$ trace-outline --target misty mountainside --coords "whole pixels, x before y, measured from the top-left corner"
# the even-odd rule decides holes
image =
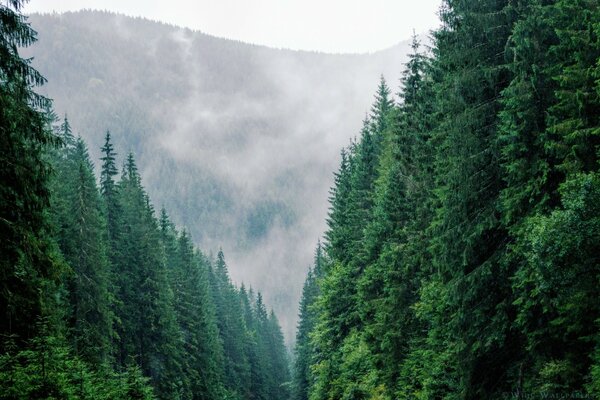
[[[33,64],[49,81],[41,90],[54,100],[54,109],[59,116],[67,114],[75,133],[81,135],[89,144],[92,159],[98,161],[105,131],[110,130],[117,149],[128,149],[117,156],[119,165],[125,160],[127,150],[134,153],[149,194],[157,207],[166,206],[177,225],[186,227],[200,248],[216,253],[220,247],[227,253],[234,281],[243,281],[264,293],[267,302],[275,306],[288,341],[293,335],[303,277],[312,259],[314,244],[324,231],[328,192],[333,183],[333,172],[339,163],[339,150],[360,132],[361,116],[368,112],[375,90],[382,74],[395,91],[409,48],[408,41],[378,53],[359,55],[338,55],[275,49],[223,39],[165,24],[100,11],[83,11],[74,13],[29,16],[30,23],[39,34],[39,42],[24,51],[25,56],[35,55]]]

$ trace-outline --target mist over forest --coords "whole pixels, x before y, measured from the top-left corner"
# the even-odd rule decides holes
[[[146,188],[157,207],[165,206],[178,226],[187,228],[200,248],[214,254],[222,247],[228,257],[232,279],[260,290],[278,313],[288,342],[293,338],[302,283],[313,256],[315,244],[324,232],[329,188],[333,185],[333,173],[339,162],[339,150],[360,134],[362,117],[368,113],[377,85],[382,74],[396,89],[409,50],[408,41],[387,50],[364,55],[334,55],[312,52],[275,49],[217,38],[187,29],[96,10],[61,14],[31,15],[30,22],[39,33],[39,41],[23,53],[34,57],[33,64],[49,81],[40,90],[53,99],[55,112],[61,117],[67,114],[75,134],[80,134],[89,145],[92,160],[98,163],[105,132],[109,129],[120,153],[117,158],[121,164],[130,150],[135,154]]]
[[[0,1],[0,399],[189,400],[447,400],[600,399],[600,4],[599,0],[441,0],[438,28],[383,51],[350,55],[274,49],[214,37],[157,22],[100,11],[25,16],[25,0]],[[309,1],[297,5],[311,13]]]

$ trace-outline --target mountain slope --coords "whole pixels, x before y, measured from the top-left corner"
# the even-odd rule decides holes
[[[335,55],[274,49],[218,38],[160,23],[103,12],[85,11],[74,13],[30,16],[30,21],[39,34],[39,42],[26,52],[35,55],[34,65],[50,81],[44,90],[54,101],[58,114],[67,113],[75,131],[89,143],[93,159],[97,161],[104,131],[110,130],[118,147],[135,153],[149,193],[157,205],[164,205],[171,213],[175,222],[194,221],[188,228],[200,247],[216,252],[221,246],[228,254],[234,281],[243,281],[264,292],[267,302],[274,305],[288,339],[292,336],[296,319],[296,307],[305,271],[311,261],[313,246],[324,229],[322,218],[327,209],[327,195],[338,160],[338,150],[359,132],[361,121],[354,117],[368,111],[371,100],[363,94],[374,92],[382,73],[395,88],[408,47],[406,42],[388,50],[368,55]]]

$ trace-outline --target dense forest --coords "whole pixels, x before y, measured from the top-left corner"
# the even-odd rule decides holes
[[[201,32],[140,18],[94,10],[30,15],[28,20],[38,33],[39,41],[22,51],[23,57],[33,57],[32,65],[49,80],[39,91],[52,98],[55,112],[61,116],[67,113],[73,130],[84,138],[94,160],[99,160],[103,137],[97,133],[110,129],[116,148],[134,152],[147,191],[155,204],[166,207],[173,222],[187,229],[201,249],[226,249],[232,279],[261,289],[265,300],[276,310],[288,344],[294,340],[296,312],[306,268],[311,262],[313,245],[325,228],[323,217],[327,211],[327,191],[338,162],[338,149],[360,128],[361,116],[370,104],[370,93],[382,73],[390,80],[398,79],[410,47],[408,37],[392,48],[370,54],[331,54],[270,48],[211,36]]]
[[[396,99],[383,76],[359,136],[343,149],[331,192],[326,231],[304,283],[294,355],[290,364],[278,320],[259,292],[232,283],[223,251],[209,256],[195,247],[192,234],[152,205],[133,153],[120,157],[110,131],[102,137],[98,176],[85,141],[74,135],[69,118],[57,119],[51,101],[38,93],[45,79],[18,51],[36,41],[36,34],[20,11],[24,0],[7,0],[0,8],[0,399],[193,399],[332,400],[600,398],[600,3],[596,0],[444,0],[440,11],[441,27],[432,33],[432,47],[423,46],[415,35]]]
[[[356,399],[491,399],[600,398],[600,104],[600,3],[596,0],[445,0],[440,11],[441,27],[434,32],[431,52],[421,48],[416,40],[405,70],[397,103],[383,79],[359,138],[345,147],[331,193],[328,228],[304,287],[297,338],[293,391],[295,400]]]
[[[195,248],[189,233],[172,223],[164,208],[157,214],[143,186],[133,153],[125,156],[121,167],[109,132],[103,139],[100,175],[96,177],[85,141],[73,134],[67,117],[58,125],[50,100],[34,92],[45,80],[19,53],[19,48],[33,44],[37,35],[20,11],[24,1],[11,0],[0,6],[0,145],[2,149],[0,203],[0,399],[288,399],[288,355],[276,315],[267,309],[261,294],[232,284],[222,250],[213,258]]]

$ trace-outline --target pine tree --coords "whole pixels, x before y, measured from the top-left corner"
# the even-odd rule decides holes
[[[69,302],[69,311],[66,316],[71,340],[75,353],[85,361],[97,366],[107,363],[111,354],[112,322],[110,283],[110,275],[104,231],[105,222],[101,213],[101,201],[86,146],[81,138],[73,140],[68,122],[66,118],[61,128],[63,141],[72,144],[65,147],[63,156],[54,164],[58,174],[54,179],[52,203],[56,221],[60,221],[60,236],[57,241],[66,261],[72,270],[65,279]]]
[[[58,144],[58,140],[49,129],[49,116],[43,111],[51,108],[50,101],[34,92],[34,87],[42,85],[46,81],[30,64],[30,60],[24,59],[18,54],[18,48],[27,47],[36,41],[36,34],[20,11],[25,1],[11,0],[0,5],[0,147],[1,151],[0,174],[0,262],[0,335],[4,335],[0,343],[0,350],[4,350],[6,335],[17,335],[22,341],[33,337],[36,332],[34,322],[41,316],[51,312],[53,287],[60,273],[59,263],[55,260],[53,244],[49,241],[48,223],[45,213],[49,200],[48,183],[50,168],[43,155],[46,150]]]
[[[109,254],[111,263],[116,265],[119,254],[115,253],[117,246],[117,242],[119,239],[119,228],[121,224],[119,220],[121,213],[117,195],[118,191],[118,187],[115,182],[114,178],[118,173],[116,165],[116,154],[112,145],[110,132],[106,131],[105,142],[101,149],[102,153],[101,161],[102,161],[100,176],[100,190],[104,201],[104,205],[107,223],[108,240],[110,245]]]
[[[350,242],[349,238],[350,232],[350,228],[348,220],[349,208],[348,198],[350,191],[350,177],[352,165],[353,146],[347,150],[342,148],[341,155],[341,160],[339,169],[334,175],[334,185],[330,191],[330,195],[329,199],[330,205],[327,221],[328,229],[325,234],[327,251],[333,259],[342,260],[348,253]]]
[[[412,49],[402,80],[402,90],[398,95],[403,101],[393,115],[394,124],[390,126],[380,165],[380,175],[374,190],[373,215],[364,233],[365,271],[359,282],[360,313],[364,326],[363,339],[372,354],[374,365],[379,370],[377,387],[391,397],[395,397],[401,367],[408,355],[411,342],[423,329],[415,317],[413,307],[417,300],[423,260],[417,253],[427,251],[422,232],[429,225],[430,217],[427,211],[432,181],[430,140],[432,95],[429,73],[429,60],[420,52],[418,39],[414,36]]]
[[[293,399],[300,400],[308,400],[310,389],[312,382],[311,366],[313,362],[313,348],[310,336],[315,327],[316,320],[315,303],[319,292],[319,288],[317,280],[323,271],[324,257],[322,246],[319,241],[316,249],[313,267],[309,269],[303,288],[299,312],[299,319],[296,336],[294,369],[293,374]]]
[[[244,320],[247,331],[247,335],[245,343],[246,348],[245,353],[248,360],[249,368],[249,378],[250,384],[244,396],[249,399],[264,399],[268,398],[266,385],[267,379],[267,366],[265,362],[264,353],[261,346],[262,346],[259,327],[255,312],[256,299],[252,289],[247,291],[243,284],[240,289],[240,296]]]
[[[173,306],[173,294],[170,290],[163,252],[160,243],[160,232],[146,193],[142,186],[141,181],[133,155],[129,153],[117,191],[122,215],[120,220],[123,226],[115,254],[119,254],[118,264],[114,268],[119,306],[116,311],[118,320],[118,362],[121,367],[138,364],[144,375],[150,377],[159,397],[164,398],[179,391],[182,385],[181,378],[181,338]]]
[[[438,96],[437,111],[442,117],[435,131],[436,155],[436,200],[439,204],[431,228],[433,263],[439,274],[425,290],[433,290],[433,285],[442,284],[447,294],[442,300],[432,297],[444,307],[438,308],[440,315],[434,316],[428,335],[437,356],[431,371],[435,374],[421,379],[437,382],[430,388],[432,396],[443,396],[449,393],[466,398],[488,398],[499,392],[510,389],[510,383],[503,387],[501,379],[515,354],[518,341],[513,339],[510,318],[511,297],[508,273],[500,268],[499,260],[505,248],[506,233],[500,225],[496,205],[502,186],[497,150],[494,145],[498,127],[499,96],[512,75],[505,65],[503,55],[514,19],[507,1],[457,2],[444,2],[441,14],[443,26],[436,34],[436,58],[434,64],[439,81],[436,85]]]
[[[600,8],[596,2],[577,2],[551,1],[532,5],[516,29],[515,51],[523,61],[516,64],[521,75],[532,76],[527,85],[517,80],[513,81],[514,90],[505,92],[506,111],[502,115],[508,123],[504,135],[509,139],[519,136],[526,145],[516,149],[527,150],[526,154],[519,154],[513,146],[506,145],[508,176],[521,178],[510,182],[503,199],[512,219],[507,219],[514,242],[509,263],[517,269],[512,280],[518,308],[515,326],[524,336],[524,354],[519,364],[519,390],[523,392],[583,392],[587,385],[593,394],[593,357],[598,345],[597,331],[592,327],[599,316],[595,300],[598,295],[596,285],[590,283],[599,272],[594,266],[595,251],[591,250],[589,243],[596,234],[592,227],[597,183],[597,134],[600,121],[595,110],[599,100],[594,73],[600,53],[599,36],[593,25],[598,19]],[[531,30],[536,27],[536,48],[531,45],[526,29]],[[518,168],[529,160],[535,160],[537,168]],[[528,105],[538,97],[542,96],[535,108]],[[520,110],[529,106],[527,114]]]
[[[167,254],[171,288],[174,294],[174,308],[177,315],[178,324],[182,334],[184,356],[182,369],[185,377],[183,397],[191,399],[219,399],[222,395],[222,351],[218,338],[218,333],[212,300],[209,296],[208,277],[208,270],[199,255],[195,254],[190,238],[184,230],[175,240],[176,231],[164,231],[172,227],[163,209],[161,215],[160,224],[166,249],[172,248]],[[173,235],[174,243],[166,243],[164,234]]]
[[[266,322],[265,331],[268,354],[270,376],[269,399],[284,400],[288,400],[291,394],[289,390],[290,380],[289,365],[289,361],[283,335],[277,317],[271,309]]]
[[[245,349],[246,331],[240,298],[230,279],[223,252],[220,250],[213,268],[211,269],[212,273],[211,282],[212,294],[216,308],[218,332],[223,345],[225,379],[224,384],[229,391],[240,396],[250,390],[250,367]]]

